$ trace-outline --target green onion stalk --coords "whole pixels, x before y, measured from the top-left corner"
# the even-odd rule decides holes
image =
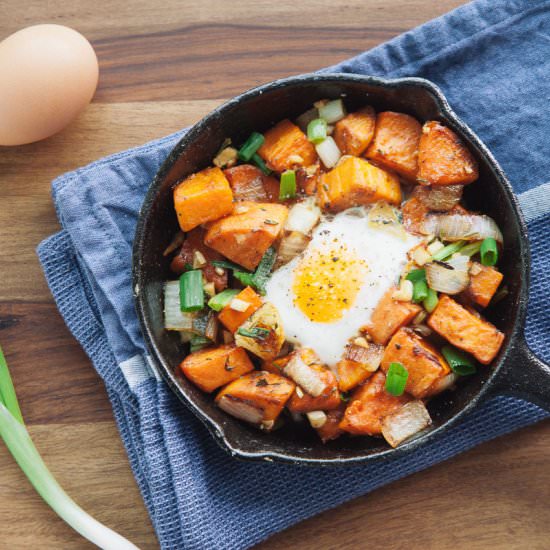
[[[81,508],[67,495],[46,466],[34,444],[23,422],[16,395],[6,361],[0,347],[0,435],[14,458],[35,489],[51,508],[68,524],[81,535],[99,547],[106,550],[137,550],[136,546],[120,535],[94,519]]]

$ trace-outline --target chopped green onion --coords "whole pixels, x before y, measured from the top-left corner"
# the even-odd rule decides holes
[[[24,424],[22,415],[8,367],[2,350],[0,346],[0,402],[2,402],[15,419],[22,424]]]
[[[253,285],[262,295],[265,294],[265,285],[269,278],[271,271],[276,260],[277,254],[276,250],[271,246],[265,253],[260,262],[253,276]]]
[[[212,341],[204,336],[194,335],[190,341],[190,349],[191,353],[198,351],[212,344]]]
[[[240,291],[237,289],[227,289],[212,297],[208,302],[208,306],[215,311],[221,311]]]
[[[471,257],[478,253],[480,250],[481,245],[481,241],[477,241],[479,242],[473,242],[466,245],[462,247],[459,251],[461,255],[465,255],[466,256]]]
[[[400,362],[391,362],[386,375],[385,388],[387,392],[394,396],[400,396],[404,393],[409,374],[406,368]]]
[[[252,327],[248,329],[242,327],[237,330],[237,334],[246,337],[258,340],[263,340],[269,335],[270,331],[267,329],[259,327]]]
[[[255,287],[254,274],[237,270],[235,270],[233,274],[235,278],[241,282],[244,286],[248,286]]]
[[[279,200],[291,199],[295,197],[296,193],[296,172],[293,170],[285,170],[281,175],[280,182]]]
[[[251,160],[253,156],[261,146],[265,139],[263,135],[257,132],[253,132],[243,145],[238,152],[238,156],[240,160],[247,162]]]
[[[419,303],[424,301],[428,296],[428,286],[426,280],[418,280],[413,283],[413,294],[412,301],[415,303]]]
[[[492,238],[485,238],[481,244],[480,251],[481,263],[485,266],[493,266],[497,263],[498,259],[498,250],[496,240]]]
[[[461,376],[470,375],[476,372],[476,368],[473,362],[464,354],[455,348],[450,346],[444,346],[441,351],[447,362],[454,373]]]
[[[267,166],[262,158],[256,153],[253,154],[251,161],[266,175],[270,175],[272,172]]]
[[[458,241],[445,246],[433,255],[431,259],[437,261],[442,261],[446,259],[451,256],[462,248],[466,242],[464,241]]]
[[[180,276],[180,303],[181,311],[188,312],[198,311],[204,307],[204,294],[202,276],[202,270],[192,270],[184,273]]]
[[[431,313],[436,307],[438,303],[438,296],[436,291],[428,287],[428,292],[426,297],[423,302],[424,308],[425,308],[427,312]]]
[[[409,272],[406,277],[406,280],[408,280],[414,283],[418,281],[426,281],[426,273],[425,269],[414,269]]]
[[[237,264],[227,260],[214,260],[210,263],[216,267],[220,267],[221,268],[242,271],[247,271],[242,267]]]
[[[69,525],[81,535],[100,548],[116,548],[120,550],[137,550],[137,547],[117,533],[99,522],[89,515],[72,500],[57,482],[47,467],[35,446],[23,422],[16,395],[5,359],[0,348],[0,435],[12,455],[35,489],[49,506]]]
[[[325,119],[327,123],[331,124],[343,118],[346,114],[344,105],[342,99],[335,100],[329,101],[328,102],[318,107],[319,117]]]
[[[233,270],[233,276],[245,286],[250,286],[256,289],[263,295],[265,294],[265,286],[277,257],[277,251],[271,246],[265,253],[257,267],[255,273],[250,273],[243,268],[231,262],[222,260],[218,261],[213,261],[212,264],[216,266]]]
[[[321,118],[317,118],[308,123],[307,130],[307,137],[309,141],[315,144],[321,143],[327,136],[327,124],[326,120]]]

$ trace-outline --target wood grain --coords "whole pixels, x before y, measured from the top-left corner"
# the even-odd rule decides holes
[[[102,382],[65,326],[54,305],[34,252],[38,242],[59,228],[49,194],[49,182],[58,175],[104,156],[171,133],[196,121],[225,98],[266,80],[320,68],[362,51],[461,4],[461,0],[349,0],[341,4],[322,0],[247,0],[238,2],[169,0],[161,4],[146,0],[132,1],[2,1],[0,39],[23,26],[45,22],[70,25],[85,33],[97,49],[101,67],[100,86],[94,103],[67,130],[43,142],[22,147],[0,149],[0,339],[10,363],[24,413],[32,433],[49,466],[75,500],[100,519],[147,550],[158,546],[119,439]],[[550,534],[549,486],[550,422],[545,423],[484,445],[449,462],[410,477],[287,530],[257,547],[262,550],[289,547],[299,550],[358,548],[425,549],[452,550],[488,548],[544,550]],[[58,519],[31,488],[9,455],[0,449],[0,548],[78,549],[91,547]]]

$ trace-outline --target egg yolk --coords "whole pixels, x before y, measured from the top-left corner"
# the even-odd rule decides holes
[[[358,257],[343,244],[331,243],[333,245],[327,250],[314,250],[303,259],[294,270],[294,276],[292,288],[294,296],[294,303],[312,322],[329,323],[341,319],[344,314],[353,304],[368,270],[366,263]]]

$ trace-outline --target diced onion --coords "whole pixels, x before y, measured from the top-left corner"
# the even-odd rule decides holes
[[[326,388],[326,385],[321,378],[318,372],[309,367],[301,358],[301,353],[296,352],[284,369],[285,375],[289,377],[305,391],[310,395],[314,397],[321,395]]]
[[[464,185],[437,186],[433,187],[421,186],[420,185],[415,187],[413,194],[413,196],[417,197],[425,206],[431,210],[440,211],[449,211],[459,202],[462,196]]]
[[[413,284],[410,280],[403,279],[400,284],[399,289],[393,292],[392,297],[393,300],[407,302],[412,300],[413,294]]]
[[[400,238],[406,238],[406,234],[402,224],[400,222],[396,209],[386,202],[382,201],[377,203],[369,210],[368,217],[369,226],[379,228]]]
[[[165,283],[164,290],[164,325],[166,330],[187,331],[193,331],[194,321],[196,314],[195,312],[182,312],[180,305],[180,298],[179,281],[169,281]]]
[[[277,259],[275,266],[275,269],[289,262],[295,257],[303,252],[309,243],[310,238],[303,233],[298,231],[293,231],[281,238],[281,242],[278,250]]]
[[[305,413],[312,427],[316,429],[320,428],[326,423],[327,419],[327,415],[322,411],[313,411]]]
[[[468,257],[456,253],[452,258],[444,262],[431,262],[425,266],[426,274],[426,279],[429,287],[436,291],[452,295],[457,294],[465,289],[469,283],[469,271],[470,261]]]
[[[344,357],[346,359],[360,363],[366,371],[373,372],[377,370],[381,362],[384,351],[384,347],[373,343],[369,343],[365,341],[366,346],[353,344],[347,346]]]
[[[416,265],[420,266],[424,265],[431,260],[431,255],[424,244],[421,244],[413,249],[413,250],[410,254],[411,259],[415,262]]]
[[[338,162],[341,156],[341,152],[333,138],[329,135],[324,141],[316,145],[315,148],[319,157],[323,163],[327,168],[331,168],[335,166]]]
[[[382,434],[386,440],[392,447],[396,447],[405,440],[424,429],[432,423],[431,418],[423,402],[419,400],[415,400],[406,404],[394,413],[385,417],[382,422]]]
[[[436,239],[427,246],[427,249],[431,256],[435,254],[444,248],[445,245],[440,241]]]
[[[250,303],[243,300],[237,298],[233,298],[230,303],[229,305],[230,309],[231,309],[238,312],[243,312],[247,310],[250,306]]]
[[[257,425],[261,423],[263,419],[263,411],[249,403],[237,399],[230,396],[224,395],[218,402],[218,406],[227,413],[241,420]]]
[[[457,241],[461,240],[474,241],[484,240],[486,238],[493,238],[497,241],[502,244],[503,238],[501,231],[493,219],[485,215],[469,214],[465,215],[459,214],[432,214],[427,216],[422,225],[422,232],[425,234],[433,234],[445,241]]]
[[[328,124],[332,124],[345,117],[346,115],[345,107],[342,99],[335,100],[329,101],[319,106],[318,110],[319,114],[319,117],[324,119]]]
[[[307,235],[319,221],[321,214],[320,208],[315,204],[315,200],[313,198],[309,198],[292,206],[289,211],[288,216],[284,228],[288,231],[298,231]]]

